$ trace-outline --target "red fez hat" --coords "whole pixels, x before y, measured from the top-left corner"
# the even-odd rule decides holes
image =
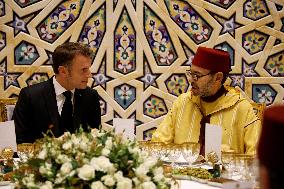
[[[266,167],[271,170],[278,170],[282,169],[283,171],[284,166],[282,162],[283,160],[283,152],[280,152],[280,151],[284,144],[283,136],[284,132],[284,118],[283,114],[284,110],[284,106],[282,105],[277,105],[266,109],[264,112],[263,121],[262,132],[260,138],[258,147],[258,151],[259,161]]]
[[[192,65],[196,65],[196,66],[204,68],[210,70],[214,72],[218,72],[229,73],[231,70],[230,55],[228,52],[216,49],[209,48],[203,47],[198,47],[197,51],[192,62]]]

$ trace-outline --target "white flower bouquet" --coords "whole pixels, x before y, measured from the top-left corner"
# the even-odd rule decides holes
[[[66,188],[70,189],[74,188],[109,189],[129,189],[133,188],[138,189],[163,189],[170,188],[170,179],[164,177],[162,165],[156,158],[150,157],[147,153],[140,150],[137,142],[131,141],[113,133],[100,130],[94,130],[89,133],[80,131],[74,134],[67,133],[63,136],[59,138],[53,138],[46,135],[41,142],[42,147],[36,155],[30,159],[17,170],[14,176],[15,184],[16,188],[50,189],[55,188]]]

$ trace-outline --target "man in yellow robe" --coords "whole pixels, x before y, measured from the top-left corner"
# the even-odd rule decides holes
[[[261,129],[261,123],[259,119],[255,114],[251,105],[240,93],[237,89],[230,87],[224,87],[224,83],[227,78],[230,71],[230,57],[228,52],[203,47],[199,47],[192,62],[191,69],[186,71],[187,75],[192,87],[190,92],[180,95],[174,103],[171,109],[166,116],[153,135],[152,141],[157,141],[169,143],[175,143],[180,144],[186,142],[197,142],[201,143],[201,150],[204,151],[205,137],[205,124],[209,123],[213,125],[220,125],[222,128],[222,147],[228,148],[223,150],[230,150],[239,153],[255,154],[260,131]]]

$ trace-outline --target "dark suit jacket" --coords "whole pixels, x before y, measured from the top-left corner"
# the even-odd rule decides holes
[[[56,137],[60,136],[64,133],[64,129],[60,128],[59,122],[60,116],[58,112],[56,97],[53,83],[52,78],[47,81],[28,87],[22,89],[19,95],[19,97],[13,113],[13,118],[15,122],[15,126],[17,143],[30,143],[35,142],[36,139],[42,138],[44,133],[50,128],[53,133]],[[94,128],[98,128],[101,123],[101,113],[98,93],[93,89],[88,87],[85,89],[76,89],[74,95],[74,115],[73,113],[74,121],[73,119],[74,125],[72,126],[76,129],[82,126],[85,130],[89,127]]]

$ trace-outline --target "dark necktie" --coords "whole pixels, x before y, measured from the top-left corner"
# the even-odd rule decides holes
[[[61,127],[64,131],[67,130],[71,132],[73,131],[73,107],[71,99],[72,96],[72,92],[70,91],[67,91],[63,92],[63,94],[65,96],[65,100],[63,105],[60,120],[60,125]]]

